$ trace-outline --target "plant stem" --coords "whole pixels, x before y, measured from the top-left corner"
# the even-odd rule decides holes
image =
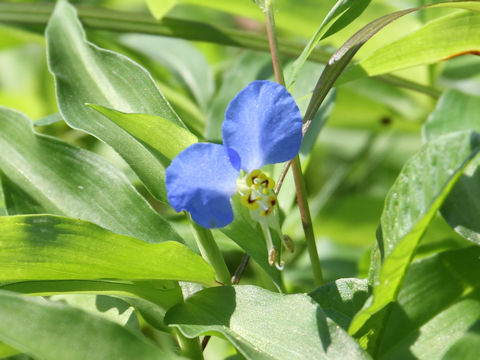
[[[282,69],[281,64],[279,60],[279,48],[276,33],[273,4],[273,0],[265,0],[265,12],[266,26],[270,50],[272,61],[276,82],[284,86],[285,86],[285,82]]]
[[[192,227],[194,231],[195,239],[196,241],[202,256],[213,268],[215,272],[217,281],[224,285],[231,285],[231,276],[223,258],[222,254],[215,241],[210,230],[204,228],[191,220]]]
[[[231,280],[234,285],[238,284],[249,262],[250,258],[250,256],[246,253],[244,253],[242,257],[241,261],[236,270]]]
[[[318,286],[323,283],[323,276],[317,249],[315,239],[311,217],[307,198],[307,194],[305,182],[303,175],[299,156],[297,155],[292,163],[297,199],[298,204],[305,236],[306,243],[312,267],[315,285]],[[265,0],[265,9],[266,23],[272,61],[276,80],[278,84],[285,85],[282,68],[278,56],[278,44],[276,40],[276,35],[274,17],[273,0]]]
[[[294,159],[292,166],[295,185],[297,193],[297,201],[302,221],[308,253],[310,258],[315,285],[318,286],[323,284],[323,276],[314,234],[313,226],[308,202],[306,186],[301,167],[299,156]]]
[[[202,360],[204,359],[201,345],[198,337],[196,338],[190,339],[184,336],[177,328],[173,332],[177,340],[177,342],[180,348],[181,355],[189,359],[198,360]]]

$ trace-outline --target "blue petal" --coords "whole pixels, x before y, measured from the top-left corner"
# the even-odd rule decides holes
[[[293,98],[283,86],[269,81],[254,81],[236,95],[227,108],[222,130],[224,144],[233,149],[239,154],[241,161],[241,168],[248,172],[254,169],[258,169],[265,165],[287,161],[295,157],[299,151],[302,139],[302,118],[299,110]]]
[[[206,228],[213,228],[226,226],[233,221],[233,212],[230,200],[236,189],[236,183],[239,173],[239,158],[235,151],[222,145],[203,143],[196,143],[182,151],[171,163],[166,171],[166,181],[167,195],[169,202],[176,211],[186,210],[190,213],[194,221]]]

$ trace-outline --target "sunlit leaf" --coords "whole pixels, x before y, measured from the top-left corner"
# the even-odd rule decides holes
[[[345,75],[350,78],[358,76],[377,76],[413,66],[436,63],[457,56],[473,53],[480,53],[480,14],[468,12],[464,13],[454,14],[439,18],[427,24],[420,29],[396,41],[386,45],[376,50]]]
[[[480,247],[470,247],[465,249],[445,252],[423,259],[412,264],[405,278],[404,284],[399,293],[397,302],[393,304],[390,316],[386,324],[383,337],[375,359],[393,359],[398,360],[410,358],[425,359],[443,359],[447,353],[446,359],[475,359],[477,353],[473,356],[467,356],[478,349],[478,320],[480,316]]]
[[[194,135],[184,128],[160,117],[146,114],[133,114],[125,113],[111,109],[98,105],[88,105],[92,108],[101,113],[114,122],[138,140],[154,153],[165,166],[168,166],[169,162],[187,147],[199,141]]]
[[[164,184],[164,169],[151,153],[139,141],[97,112],[87,107],[85,103],[97,104],[128,113],[143,113],[159,116],[179,125],[183,125],[158,88],[148,72],[138,64],[119,54],[99,48],[86,40],[84,31],[77,17],[76,10],[64,0],[60,0],[51,16],[46,32],[49,67],[55,78],[57,99],[60,112],[67,123],[74,128],[82,130],[95,136],[108,144],[124,158],[154,196],[161,200],[166,200],[166,192]]]
[[[134,238],[109,232],[96,225],[83,221],[48,215],[32,215],[30,216],[12,216],[0,218],[0,228],[3,235],[0,245],[0,274],[0,281],[57,280],[85,280],[108,279],[135,280],[178,280],[199,282],[214,285],[215,281],[213,270],[201,257],[190,250],[185,245],[175,242],[165,242],[158,244],[150,244]]]
[[[15,111],[0,107],[0,170],[18,187],[32,199],[50,213],[91,221],[114,232],[132,236],[148,242],[156,242],[170,240],[182,241],[180,237],[162,217],[157,214],[132,186],[120,171],[102,158],[90,152],[72,146],[51,137],[33,133],[32,123],[23,115]]]
[[[4,291],[0,291],[0,339],[20,350],[26,352],[39,359],[46,360],[69,359],[75,360],[92,359],[104,360],[109,359],[177,359],[177,355],[165,352],[141,335],[124,328],[116,323],[69,306],[40,299],[31,298]]]
[[[332,319],[344,329],[348,330],[350,323],[354,316],[363,306],[369,294],[367,280],[363,279],[348,278],[344,278],[323,285],[308,294],[320,305],[320,306],[327,316]]]
[[[165,319],[172,326],[178,327],[186,336],[193,337],[203,334],[222,334],[248,359],[366,359],[370,358],[351,337],[323,312],[321,308],[308,296],[303,294],[291,295],[283,295],[252,286],[238,286],[230,287],[224,286],[204,290],[187,299],[184,303],[176,306],[168,312]]]
[[[382,235],[379,246],[384,261],[377,281],[374,285],[373,299],[354,319],[349,330],[370,353],[375,353],[378,343],[391,310],[391,305],[396,299],[404,278],[419,242],[426,229],[466,167],[480,150],[480,138],[475,132],[466,131],[444,136],[425,144],[423,148],[408,160],[386,197],[384,210],[381,217]]]

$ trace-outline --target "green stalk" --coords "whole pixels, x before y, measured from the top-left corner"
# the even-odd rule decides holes
[[[310,258],[315,285],[319,286],[323,284],[323,275],[317,248],[315,238],[307,196],[306,184],[303,175],[299,156],[297,156],[292,163],[292,167],[297,195],[297,201],[302,221],[302,225],[304,230],[307,249]]]
[[[265,36],[245,31],[226,28],[204,23],[171,18],[166,17],[159,21],[154,20],[150,15],[144,14],[81,6],[77,7],[81,21],[88,28],[95,30],[105,30],[115,32],[130,32],[166,36],[196,41],[201,41],[262,51],[269,51],[269,43]],[[39,26],[41,32],[45,27],[53,10],[54,4],[42,3],[0,3],[0,23],[21,25],[25,27]],[[392,75],[383,75],[374,78],[385,82],[409,89],[437,98],[439,93],[438,89]],[[297,58],[304,48],[305,44],[284,39],[277,39],[279,52],[283,55],[293,58]],[[326,64],[333,53],[318,48],[313,51],[307,60],[315,62]]]
[[[323,283],[323,276],[315,240],[315,237],[308,203],[306,186],[301,167],[301,163],[298,154],[293,161],[292,166],[296,190],[296,194],[304,232],[307,247],[312,267],[315,285],[318,286]],[[266,0],[264,9],[265,13],[268,38],[269,38],[270,49],[275,76],[277,83],[285,86],[282,68],[279,59],[278,43],[276,39],[276,34],[274,16],[273,0]]]
[[[200,252],[202,256],[213,268],[215,272],[217,281],[223,285],[231,285],[231,276],[227,267],[224,260],[223,256],[214,239],[210,230],[204,228],[191,220],[192,227],[194,231],[195,240],[199,248]]]

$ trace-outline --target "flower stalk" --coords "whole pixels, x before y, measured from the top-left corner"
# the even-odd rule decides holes
[[[314,280],[316,286],[323,284],[323,275],[316,245],[311,216],[307,196],[306,186],[301,167],[300,157],[297,155],[292,162],[292,168],[294,176],[297,200],[302,221],[303,231],[304,229],[305,239],[311,263]],[[266,25],[272,61],[276,82],[285,86],[285,82],[279,56],[278,44],[275,27],[273,0],[266,0],[264,8],[266,21]]]
[[[199,248],[201,254],[204,259],[211,265],[215,272],[217,281],[223,285],[231,285],[231,276],[229,271],[224,260],[223,256],[214,239],[210,230],[198,225],[195,221],[191,220],[191,224],[194,231],[195,240]]]

